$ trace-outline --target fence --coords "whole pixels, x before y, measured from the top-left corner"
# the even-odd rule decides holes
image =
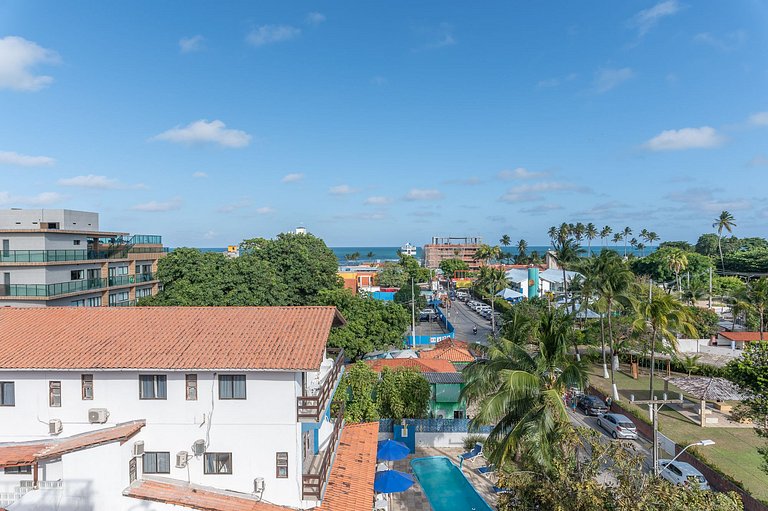
[[[415,428],[415,433],[477,433],[486,434],[491,431],[492,426],[482,426],[470,429],[469,425],[470,419],[405,419],[405,423],[410,427]],[[379,432],[384,433],[392,433],[394,430],[394,425],[401,423],[392,419],[381,419],[379,422]]]
[[[431,345],[446,339],[451,339],[455,338],[455,333],[453,325],[450,323],[440,307],[440,300],[432,300],[429,305],[433,305],[438,317],[438,321],[442,324],[446,331],[446,334],[434,335],[424,335],[415,337],[415,344],[413,336],[408,336],[406,341],[408,346]]]

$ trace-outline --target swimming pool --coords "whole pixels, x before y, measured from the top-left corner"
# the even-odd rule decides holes
[[[492,511],[492,509],[483,499],[469,482],[459,468],[451,462],[449,458],[444,456],[435,456],[415,459],[410,462],[413,471],[429,501],[433,511]]]

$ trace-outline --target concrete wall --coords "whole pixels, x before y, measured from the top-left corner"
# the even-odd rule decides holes
[[[7,210],[0,210],[0,229],[39,229],[42,222],[59,222],[59,229],[65,230],[97,231],[99,226],[98,213],[61,209],[11,209]]]

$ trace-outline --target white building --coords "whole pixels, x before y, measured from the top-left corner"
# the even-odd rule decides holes
[[[212,502],[242,501],[243,509],[308,509],[322,504],[328,490],[331,499],[345,496],[343,489],[330,490],[329,477],[337,459],[344,420],[330,414],[330,402],[343,370],[343,352],[328,356],[326,344],[330,328],[344,323],[334,307],[164,307],[68,308],[0,308],[0,467],[0,504],[11,511],[39,509],[96,510],[163,510],[208,498]],[[374,450],[369,464],[371,504],[377,424],[350,432],[373,439],[347,449],[346,457],[360,456],[360,449]],[[40,507],[39,502],[60,501],[60,507]]]
[[[55,306],[117,306],[132,305],[139,298],[157,293],[159,284],[156,275],[158,259],[165,254],[161,237],[152,235],[129,235],[124,232],[100,231],[98,213],[60,209],[12,209],[0,211],[0,275],[0,306],[34,307]]]
[[[540,296],[544,296],[548,293],[553,293],[555,294],[563,292],[563,273],[562,269],[555,269],[549,268],[539,272],[538,292]],[[506,271],[507,280],[512,284],[510,288],[523,294],[523,296],[528,296],[529,278],[529,273],[527,268],[513,268]],[[566,277],[569,284],[579,273],[571,271],[565,271]]]

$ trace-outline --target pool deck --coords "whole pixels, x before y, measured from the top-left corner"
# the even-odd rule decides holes
[[[431,511],[431,506],[418,482],[409,489],[401,493],[390,494],[390,511]],[[481,458],[474,462],[465,462],[462,471],[465,476],[488,504],[495,509],[498,501],[492,490],[492,485],[490,481],[477,473],[475,469],[485,465],[485,460]],[[458,466],[457,456],[465,451],[455,448],[447,448],[417,447],[416,453],[403,460],[389,462],[394,469],[413,474],[409,462],[415,458],[434,456],[446,456]]]

